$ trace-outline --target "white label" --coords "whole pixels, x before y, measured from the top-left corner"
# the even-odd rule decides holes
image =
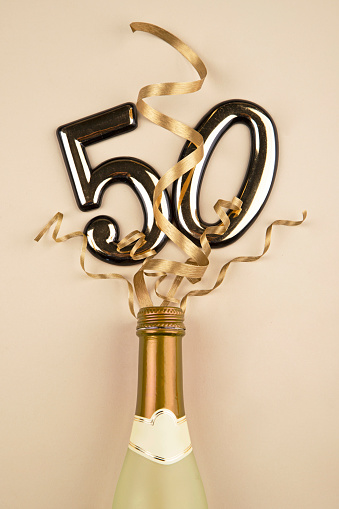
[[[178,420],[174,413],[167,409],[159,409],[154,413],[150,419],[143,417],[135,416],[129,446],[130,449],[151,460],[163,464],[171,464],[181,460],[189,454],[192,450],[191,442],[187,424],[186,415]]]

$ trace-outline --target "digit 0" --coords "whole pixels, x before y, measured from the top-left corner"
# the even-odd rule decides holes
[[[237,217],[232,211],[228,212],[230,223],[229,227],[223,235],[209,238],[211,247],[221,247],[236,241],[251,225],[257,217],[264,206],[272,188],[276,172],[278,157],[278,141],[277,132],[273,120],[263,108],[251,102],[240,100],[231,100],[220,103],[210,110],[197,125],[196,130],[200,132],[204,139],[204,156],[195,169],[191,180],[184,195],[180,206],[180,195],[188,177],[187,173],[173,184],[173,212],[178,228],[193,241],[198,244],[201,235],[206,228],[211,225],[201,218],[199,207],[199,198],[202,181],[210,158],[220,138],[236,123],[241,123],[249,127],[251,138],[251,154],[244,180],[237,195],[243,202],[241,213]],[[184,146],[179,159],[182,159],[195,149],[194,145],[188,142]],[[229,196],[229,192],[224,192],[222,197]]]

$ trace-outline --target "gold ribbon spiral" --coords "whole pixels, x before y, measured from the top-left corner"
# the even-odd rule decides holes
[[[213,288],[190,291],[180,300],[175,297],[177,290],[185,277],[192,285],[200,281],[208,267],[211,248],[207,236],[224,234],[229,226],[230,220],[224,209],[233,210],[235,214],[240,214],[242,203],[236,196],[231,202],[219,199],[213,208],[221,220],[217,225],[206,228],[200,238],[200,247],[197,246],[165,218],[160,209],[162,194],[166,188],[183,175],[190,172],[179,199],[179,207],[195,168],[203,157],[203,136],[187,125],[156,110],[144,101],[148,98],[159,96],[186,94],[199,91],[207,74],[206,66],[193,50],[174,35],[155,25],[137,22],[130,25],[133,32],[140,31],[149,33],[165,41],[183,55],[192,65],[197,72],[200,79],[188,82],[172,82],[147,85],[140,90],[136,105],[139,112],[153,123],[191,142],[196,147],[194,151],[170,168],[158,181],[153,194],[153,207],[156,224],[189,258],[184,262],[155,258],[155,251],[149,250],[141,255],[135,254],[145,243],[145,235],[136,229],[120,241],[117,248],[119,252],[128,246],[132,246],[129,254],[135,260],[145,259],[140,269],[135,273],[133,281],[135,291],[140,307],[152,306],[153,303],[145,281],[145,275],[158,278],[155,284],[155,294],[163,300],[162,305],[179,304],[185,311],[188,297],[208,295],[221,284],[231,263],[238,262],[252,262],[261,258],[270,247],[272,229],[274,225],[295,226],[301,224],[306,218],[307,212],[303,211],[303,219],[299,221],[276,220],[266,229],[265,242],[263,252],[257,256],[243,256],[232,259],[222,267]],[[128,304],[131,312],[135,317],[133,285],[123,275],[114,273],[94,274],[86,271],[84,263],[87,243],[87,239],[83,232],[77,231],[59,238],[58,236],[63,216],[59,211],[47,224],[35,239],[37,242],[56,222],[52,237],[57,242],[63,242],[72,238],[82,236],[83,240],[80,257],[80,265],[88,276],[97,279],[121,279],[126,281],[128,286]],[[167,294],[163,295],[159,292],[159,285],[169,274],[175,277]]]
[[[38,235],[34,239],[37,243],[43,237],[52,226],[56,223],[52,235],[53,240],[58,243],[64,242],[70,239],[78,237],[82,237],[82,245],[80,255],[80,265],[84,272],[90,277],[94,279],[118,279],[125,280],[128,286],[128,302],[130,310],[133,316],[136,317],[134,309],[134,293],[132,284],[125,277],[120,274],[112,273],[94,273],[88,272],[85,268],[85,257],[87,245],[87,237],[82,231],[76,231],[58,238],[58,236],[63,218],[63,214],[58,211],[53,217],[45,226]]]

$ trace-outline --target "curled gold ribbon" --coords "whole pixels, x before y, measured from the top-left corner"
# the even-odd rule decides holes
[[[53,240],[58,243],[64,242],[70,239],[78,237],[82,237],[82,245],[80,255],[80,263],[81,267],[86,274],[88,276],[94,279],[120,279],[126,281],[128,288],[128,300],[129,308],[133,316],[136,317],[134,309],[134,293],[132,284],[125,277],[120,274],[112,273],[94,273],[88,272],[85,268],[85,258],[87,243],[87,237],[82,231],[76,231],[58,238],[58,236],[63,218],[63,214],[58,211],[53,217],[45,226],[38,235],[34,239],[37,243],[43,237],[52,226],[56,223],[52,235]]]
[[[258,260],[265,255],[269,248],[271,243],[271,239],[273,226],[279,225],[284,226],[297,226],[303,223],[307,216],[307,212],[303,210],[303,219],[298,221],[282,220],[277,220],[272,223],[266,230],[264,246],[263,252],[259,255],[255,256],[243,256],[237,257],[232,259],[228,262],[220,269],[216,282],[212,288],[208,289],[192,291],[188,292],[182,299],[180,303],[181,308],[185,311],[186,310],[187,302],[188,297],[193,296],[202,296],[206,295],[210,293],[221,285],[226,275],[227,270],[232,263],[241,262],[253,262]]]
[[[145,261],[135,281],[135,292],[142,308],[148,298],[146,294],[146,285],[144,281],[144,275],[154,271],[166,274],[173,274],[181,278],[186,277],[192,279],[200,280],[204,274],[209,262],[208,261],[207,236],[204,237],[204,244],[201,249],[197,246],[164,217],[160,209],[160,205],[163,191],[176,180],[187,172],[191,172],[190,179],[196,165],[203,158],[203,138],[201,134],[187,125],[164,114],[154,109],[145,102],[146,98],[157,96],[187,94],[200,90],[207,74],[206,66],[193,50],[174,35],[155,25],[144,23],[131,23],[131,31],[144,31],[162,39],[180,52],[192,65],[199,75],[199,80],[188,82],[179,82],[159,83],[145,86],[140,90],[136,104],[138,111],[153,123],[189,141],[195,145],[195,150],[168,170],[155,187],[153,198],[153,207],[156,224],[169,238],[185,252],[194,263],[181,262],[150,258]],[[173,298],[174,287],[172,287],[169,299]],[[178,279],[174,285],[178,288]]]
[[[162,273],[155,286],[155,291],[158,296],[163,298],[162,306],[178,302],[174,295],[185,277],[193,284],[201,280],[209,263],[208,259],[211,249],[208,239],[208,235],[219,235],[225,233],[230,223],[229,219],[223,208],[231,209],[237,214],[241,212],[242,201],[235,197],[230,203],[219,199],[214,208],[221,220],[218,225],[206,228],[200,238],[201,250],[164,217],[160,209],[160,205],[163,191],[185,173],[190,172],[183,193],[187,190],[190,181],[195,167],[203,157],[203,140],[201,134],[179,121],[167,116],[151,107],[145,102],[146,98],[157,96],[185,94],[198,91],[201,87],[207,74],[206,67],[196,53],[178,38],[158,26],[146,23],[131,23],[131,31],[144,31],[162,39],[180,52],[192,65],[199,75],[200,80],[185,83],[181,82],[159,83],[146,86],[139,91],[136,107],[140,113],[153,123],[170,131],[190,141],[196,146],[195,150],[167,171],[155,187],[153,198],[153,207],[156,224],[171,240],[189,256],[185,263],[167,260],[155,259],[153,256],[145,260],[134,281],[136,294],[141,306],[149,305],[151,301],[144,279],[144,274],[151,275],[148,271],[154,271]],[[269,247],[272,227],[277,224],[292,225],[300,224],[300,222],[282,221],[275,221],[268,229],[266,233],[264,252],[258,257],[239,257],[229,262],[222,267],[214,287],[208,290],[199,290],[188,292],[181,301],[180,306],[185,310],[188,297],[208,294],[221,284],[231,263],[237,261],[249,262],[257,260],[266,253]],[[166,295],[161,295],[158,290],[160,284],[166,277],[168,273],[176,276],[170,289]],[[183,194],[179,199],[179,208],[183,197]],[[303,220],[307,217],[305,212]]]
[[[208,266],[211,249],[208,236],[223,235],[229,226],[230,220],[224,209],[232,210],[234,214],[240,214],[242,203],[236,196],[232,201],[218,200],[213,208],[221,220],[218,224],[206,228],[200,238],[200,247],[197,246],[164,217],[160,209],[162,194],[174,181],[189,172],[179,200],[179,208],[196,166],[203,158],[203,136],[187,125],[156,110],[146,103],[144,99],[159,96],[185,94],[196,92],[202,87],[207,71],[203,62],[193,50],[174,35],[155,25],[144,23],[131,23],[132,32],[141,31],[149,33],[165,41],[182,54],[192,65],[199,75],[199,80],[187,82],[173,82],[152,84],[143,87],[139,92],[136,106],[139,112],[153,123],[189,141],[196,146],[195,150],[177,163],[162,176],[155,187],[153,197],[153,207],[156,224],[188,257],[184,263],[176,261],[155,258],[156,252],[150,249],[142,254],[135,254],[146,243],[144,234],[136,229],[119,242],[117,248],[118,252],[131,245],[129,253],[133,260],[144,260],[141,267],[134,275],[133,284],[121,274],[111,273],[91,273],[86,270],[84,262],[87,244],[87,237],[83,232],[77,231],[58,238],[63,216],[60,211],[50,220],[34,240],[38,242],[45,233],[56,223],[52,236],[55,242],[63,242],[75,237],[83,237],[79,263],[87,275],[95,279],[121,279],[127,282],[128,290],[128,302],[131,313],[135,317],[134,304],[134,290],[141,307],[153,306],[152,300],[145,281],[145,276],[156,277],[155,294],[163,300],[162,306],[179,305],[185,312],[189,296],[205,296],[220,286],[230,265],[236,262],[251,262],[259,260],[266,253],[270,246],[273,225],[296,226],[306,220],[307,212],[303,211],[303,219],[299,221],[276,220],[266,229],[264,248],[260,255],[236,257],[223,265],[212,288],[189,291],[180,301],[175,295],[185,277],[192,285],[200,282]],[[160,284],[169,276],[175,277],[166,295],[159,292]]]

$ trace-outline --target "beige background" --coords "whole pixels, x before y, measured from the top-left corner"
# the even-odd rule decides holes
[[[339,383],[338,300],[338,146],[338,2],[333,0],[293,1],[252,0],[147,2],[16,0],[2,2],[1,17],[2,65],[1,117],[2,169],[1,194],[1,420],[0,509],[109,509],[129,438],[136,393],[137,342],[134,322],[127,307],[124,283],[89,280],[79,268],[80,239],[57,246],[48,236],[37,245],[32,239],[57,210],[64,212],[63,234],[83,227],[96,212],[85,214],[77,208],[55,135],[56,126],[128,101],[135,101],[140,86],[157,81],[195,79],[195,72],[172,48],[146,34],[130,32],[130,21],[148,21],[164,26],[192,46],[205,62],[209,73],[202,91],[189,97],[155,99],[152,105],[194,126],[210,107],[225,99],[242,98],[259,103],[273,115],[280,136],[280,159],[276,183],[264,211],[249,232],[235,245],[213,252],[206,285],[211,283],[218,267],[234,256],[261,252],[266,225],[278,218],[298,220],[306,207],[309,218],[302,227],[275,229],[272,248],[260,263],[232,266],[223,286],[211,296],[189,301],[184,356],[186,408],[195,450],[211,509],[339,509]],[[201,193],[204,218],[214,220],[212,205],[219,198],[232,199],[242,179],[249,150],[249,136],[245,127],[236,127],[221,141],[209,165]],[[93,146],[89,152],[93,165],[117,155],[131,155],[147,161],[162,174],[177,160],[183,141],[140,118],[136,132]],[[139,206],[128,187],[119,184],[106,191],[102,211],[116,217],[124,235],[142,224]],[[111,269],[88,255],[87,267],[94,271]],[[161,255],[180,256],[167,246]],[[131,277],[132,268],[122,271]]]

